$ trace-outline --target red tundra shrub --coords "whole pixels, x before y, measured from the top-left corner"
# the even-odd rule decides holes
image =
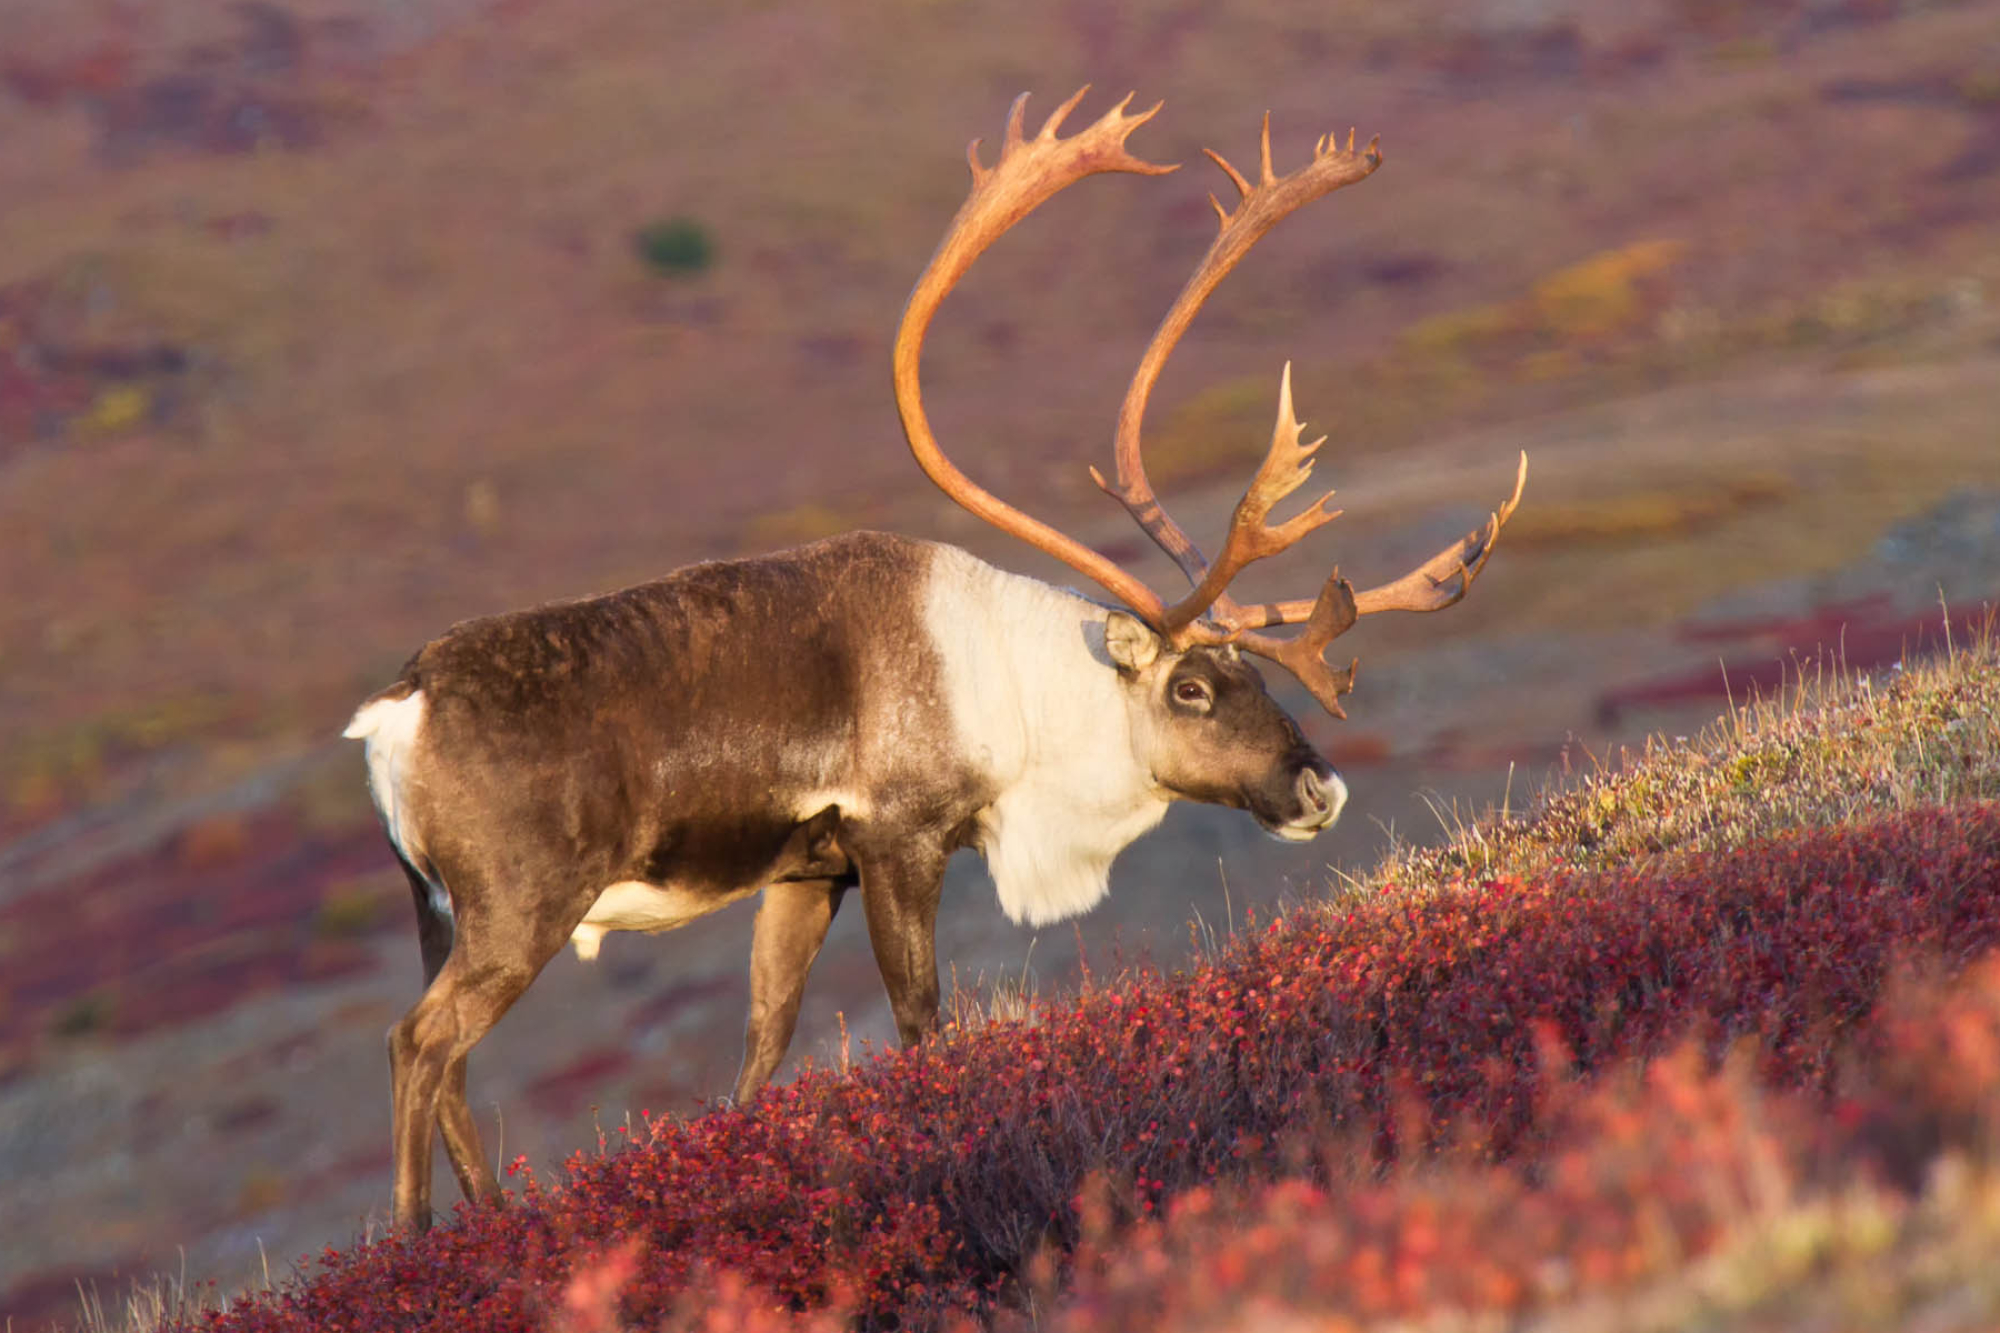
[[[1551,1058],[1587,1073],[1662,1053],[1691,1035],[1712,1055],[1743,1035],[1756,1038],[1758,1079],[1828,1098],[1852,1031],[1875,1007],[1899,956],[1950,971],[2000,941],[2000,804],[1937,808],[1634,870],[1408,888],[1331,909],[1305,909],[1235,942],[1216,961],[1170,978],[1150,974],[1090,992],[1035,1026],[999,1023],[875,1061],[844,1078],[820,1073],[766,1092],[752,1107],[656,1125],[648,1141],[601,1159],[575,1160],[560,1186],[530,1189],[511,1209],[461,1210],[455,1226],[326,1254],[312,1274],[206,1321],[217,1330],[533,1329],[580,1317],[574,1273],[633,1242],[615,1318],[638,1328],[684,1316],[719,1273],[733,1274],[757,1310],[850,1308],[864,1327],[930,1327],[993,1308],[1039,1253],[1063,1254],[1082,1236],[1076,1201],[1086,1179],[1105,1178],[1106,1226],[1147,1215],[1188,1190],[1298,1174],[1328,1140],[1358,1145],[1343,1170],[1360,1175],[1440,1144],[1486,1159],[1542,1153],[1574,1123],[1552,1112]]]
[[[1759,1275],[1769,1290],[1747,1294],[1777,1307],[1801,1305],[1796,1289],[1831,1285],[1842,1257],[1890,1251],[1910,1211],[1910,1199],[1881,1193],[1899,1184],[1914,1194],[1942,1161],[1991,1173],[2000,1165],[2000,961],[1987,960],[1958,988],[1925,987],[1895,999],[1864,1041],[1868,1058],[1847,1071],[1833,1116],[1816,1096],[1769,1090],[1747,1059],[1714,1066],[1696,1044],[1597,1084],[1562,1079],[1548,1089],[1543,1152],[1501,1163],[1448,1160],[1401,1164],[1380,1181],[1323,1187],[1296,1180],[1235,1193],[1196,1188],[1175,1198],[1162,1216],[1083,1241],[1058,1315],[1041,1326],[1062,1333],[1139,1329],[1168,1333],[1271,1327],[1332,1330],[1453,1313],[1505,1320],[1679,1276],[1689,1261],[1730,1243],[1748,1249],[1766,1238],[1782,1255]],[[1934,1300],[1935,1327],[1987,1327],[1973,1292],[1909,1284]],[[1600,1301],[1593,1316],[1555,1325],[1616,1329],[1626,1324]],[[1869,1323],[1892,1326],[1892,1293],[1868,1293]],[[1843,1198],[1860,1222],[1856,1243],[1843,1245],[1838,1222]],[[1749,1327],[1840,1327],[1823,1317],[1748,1322]],[[1734,1327],[1709,1291],[1700,1305],[1705,1326]],[[1987,1209],[2000,1190],[1968,1201]],[[1661,1326],[1657,1304],[1646,1327]]]

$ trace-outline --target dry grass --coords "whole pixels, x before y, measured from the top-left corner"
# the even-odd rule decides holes
[[[1525,1333],[1665,1333],[1692,1328],[1731,1329],[1747,1333],[1800,1333],[1829,1328],[1922,1329],[1943,1333],[1984,1333],[2000,1323],[2000,1269],[1992,1260],[2000,1250],[2000,1167],[1951,1154],[1936,1162],[1928,1185],[1916,1200],[1861,1181],[1839,1196],[1788,1198],[1765,1214],[1744,1218],[1717,1250],[1665,1280],[1633,1291],[1558,1307],[1511,1325]],[[1463,1324],[1439,1321],[1420,1324],[1420,1328],[1459,1329]]]
[[[78,1289],[79,1313],[74,1328],[77,1333],[143,1333],[198,1318],[205,1312],[223,1309],[238,1292],[225,1297],[210,1283],[190,1282],[185,1271],[185,1254],[181,1270],[173,1274],[161,1273],[149,1279],[130,1279],[123,1293],[108,1297],[94,1285]],[[259,1251],[264,1263],[262,1282],[248,1290],[268,1292],[276,1289],[260,1242]]]
[[[1525,818],[1491,810],[1476,819],[1447,815],[1455,834],[1439,848],[1398,850],[1352,888],[1429,884],[1466,872],[1531,876],[1557,866],[1602,867],[1673,853],[1726,849],[1785,829],[1839,825],[1921,805],[2000,797],[2000,645],[1991,615],[1973,641],[1876,676],[1847,670],[1836,655],[1798,661],[1792,679],[1778,696],[1746,701],[1693,738],[1654,738],[1623,767],[1600,766],[1534,799]]]

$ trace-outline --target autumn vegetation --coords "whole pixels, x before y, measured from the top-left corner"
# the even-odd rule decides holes
[[[1719,710],[1717,656],[1734,687],[1796,645],[1839,641],[1876,679],[1837,681],[1483,823],[1285,916],[1357,911],[1341,942],[1409,893],[1537,893],[1546,874],[1619,873],[1994,797],[1990,658],[1881,675],[1939,578],[1959,615],[1990,595],[1991,422],[2000,418],[2000,63],[1992,0],[1668,0],[1663,4],[900,5],[886,24],[831,6],[191,0],[161,7],[24,0],[0,16],[0,854],[38,877],[0,911],[0,1118],[24,1165],[0,1195],[0,1303],[21,1333],[86,1306],[97,1327],[200,1322],[218,1290],[126,1284],[163,1268],[259,1286],[266,1319],[338,1274],[288,1260],[354,1228],[385,1179],[379,1034],[418,984],[403,882],[387,858],[339,725],[418,643],[452,621],[865,526],[971,542],[903,453],[879,372],[908,283],[965,190],[961,149],[1019,90],[1165,96],[1157,155],[1190,164],[1170,179],[1115,184],[1019,231],[938,328],[939,403],[1003,493],[1037,514],[1134,541],[1083,472],[1134,353],[1213,227],[1201,146],[1244,153],[1267,106],[1283,153],[1336,123],[1383,131],[1392,169],[1320,228],[1280,229],[1193,334],[1147,425],[1155,480],[1219,507],[1268,439],[1272,373],[1288,357],[1338,455],[1353,565],[1403,529],[1452,532],[1518,444],[1536,473],[1493,590],[1434,626],[1381,625],[1355,722],[1328,733],[1359,794],[1540,773],[1569,727],[1600,743]],[[1653,1180],[1621,1139],[1540,1101],[1516,1142],[1482,1150],[1470,1112],[1439,1111],[1465,1148],[1384,1157],[1366,1125],[1404,1094],[1339,1122],[1328,1107],[1191,1190],[1174,1174],[1143,1213],[1121,1141],[1039,1188],[1057,1211],[994,1290],[913,1300],[797,1286],[686,1235],[598,1235],[562,1209],[547,1143],[589,1144],[586,1106],[673,1108],[721,1079],[662,1067],[645,1044],[688,1016],[684,937],[648,943],[651,973],[551,1003],[576,1025],[476,1075],[534,1161],[552,1250],[512,1317],[539,1327],[703,1321],[722,1327],[1032,1318],[1051,1325],[1433,1323],[1913,1322],[1933,1299],[1979,1323],[1976,1254],[1995,1250],[1993,1178],[1965,1135],[1916,1152],[1951,1188],[1884,1183],[1831,1109],[1888,1067],[1861,1036],[1942,1014],[1946,965],[1899,941],[1892,990],[1836,1037],[1821,1087],[1789,1085],[1692,1016],[1661,1017],[1652,1057],[1546,1048],[1555,1085],[1632,1115],[1685,1049],[1721,1104],[1775,1108],[1791,1183],[1694,1237],[1637,1222]],[[414,1251],[372,1244],[338,1259],[351,1293],[391,1262],[472,1265],[483,1216]],[[438,1272],[389,1320],[386,1286],[329,1325],[456,1324]],[[1569,1233],[1617,1216],[1639,1226],[1644,1262],[1594,1277]],[[674,1051],[731,1051],[742,1009],[708,972],[709,1030]],[[1630,1184],[1555,1191],[1552,1143]],[[1473,1287],[1472,1245],[1519,1269],[1516,1304]],[[1418,1296],[1370,1305],[1366,1264],[1428,1275]],[[861,1233],[827,1228],[813,1262],[854,1276]],[[1494,688],[1384,688],[1471,660]],[[1018,1002],[966,996],[948,1050]],[[1565,645],[1501,679],[1523,635]],[[120,1094],[78,1097],[71,1073],[89,1064]],[[861,957],[841,1004],[879,995]],[[683,1288],[662,1266],[673,1248],[702,1266]],[[1129,980],[1095,954],[1097,997]],[[1048,1001],[1024,1021],[1060,1027],[1068,1004]],[[670,1121],[663,1142],[722,1132]]]
[[[1875,680],[1825,664],[1697,737],[1546,793],[1529,815],[1468,822],[1445,847],[1393,855],[1372,875],[1215,940],[1183,971],[1130,970],[1008,1019],[962,1011],[934,1044],[810,1071],[747,1106],[632,1125],[550,1174],[516,1162],[509,1208],[466,1210],[424,1238],[380,1237],[306,1261],[293,1276],[219,1310],[187,1295],[163,1324],[204,1330],[1057,1328],[1062,1330],[1524,1326],[1582,1328],[1858,1326],[1988,1327],[2000,1313],[2000,1287],[1985,1261],[2000,1233],[2000,657],[1991,635]]]

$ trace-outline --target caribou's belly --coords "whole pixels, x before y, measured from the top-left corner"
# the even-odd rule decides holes
[[[709,914],[757,891],[757,886],[729,891],[696,891],[671,885],[662,886],[636,881],[621,881],[604,888],[570,938],[579,958],[586,961],[596,958],[604,935],[613,931],[657,932],[672,929]]]

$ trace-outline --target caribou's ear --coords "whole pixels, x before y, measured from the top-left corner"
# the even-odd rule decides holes
[[[1158,635],[1139,619],[1125,612],[1113,610],[1108,614],[1105,624],[1105,643],[1107,654],[1121,670],[1136,672],[1151,664],[1159,654],[1162,644]]]

